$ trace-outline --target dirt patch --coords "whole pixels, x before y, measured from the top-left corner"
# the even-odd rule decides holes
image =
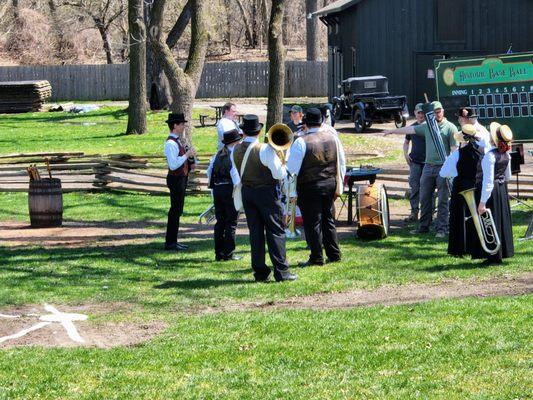
[[[256,303],[250,302],[218,307],[214,307],[198,310],[199,313],[210,313],[234,311],[268,310],[283,309],[303,309],[326,310],[381,305],[393,305],[419,303],[431,300],[472,297],[507,296],[512,296],[528,294],[533,292],[533,273],[527,273],[511,277],[505,276],[497,277],[486,280],[452,280],[431,284],[413,284],[398,286],[383,286],[373,290],[359,290],[337,293],[330,293],[296,297],[277,302]]]
[[[99,305],[85,305],[76,307],[70,306],[56,306],[61,313],[73,313],[87,315],[88,319],[84,321],[77,321],[73,322],[77,332],[82,339],[83,344],[72,339],[63,325],[59,322],[43,323],[42,317],[50,314],[40,305],[0,309],[0,349],[21,346],[66,347],[74,347],[81,346],[88,347],[109,348],[119,346],[129,346],[141,343],[149,340],[164,330],[166,326],[160,321],[143,322],[110,322],[96,323],[92,321],[97,317],[106,314],[127,310],[123,305],[103,304]],[[19,337],[6,340],[1,339],[10,336],[23,333],[28,332]]]

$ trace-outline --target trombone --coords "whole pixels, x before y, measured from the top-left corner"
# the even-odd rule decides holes
[[[485,252],[491,255],[496,254],[499,250],[501,246],[501,242],[496,228],[492,214],[490,209],[487,209],[486,212],[481,215],[477,213],[474,191],[474,189],[467,189],[458,193],[464,197],[471,214],[476,231],[482,247]],[[469,218],[471,217],[465,217],[465,223]]]

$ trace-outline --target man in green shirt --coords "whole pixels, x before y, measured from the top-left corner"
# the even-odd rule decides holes
[[[438,207],[437,210],[437,217],[435,225],[437,238],[444,238],[448,232],[449,197],[450,193],[445,178],[439,177],[439,172],[444,162],[439,156],[433,140],[427,123],[396,129],[385,132],[384,135],[394,134],[409,135],[417,135],[425,138],[426,148],[425,164],[422,173],[420,184],[420,196],[421,214],[417,233],[424,233],[429,232],[429,228],[432,220],[433,208],[433,195],[436,188],[437,190]],[[435,114],[435,118],[438,124],[445,151],[447,156],[456,148],[456,143],[453,135],[457,132],[456,126],[444,117],[444,110],[440,102],[436,101],[432,103]]]

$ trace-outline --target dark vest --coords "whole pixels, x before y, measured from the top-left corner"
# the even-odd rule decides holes
[[[189,162],[187,159],[180,167],[175,170],[168,170],[168,175],[177,176],[181,176],[185,177],[188,176],[189,170]],[[166,140],[171,140],[175,142],[178,146],[179,150],[179,156],[183,156],[186,152],[185,147],[181,145],[181,144],[176,138],[169,136]]]
[[[243,176],[241,176],[241,181],[243,186],[258,188],[256,187],[274,186],[280,182],[273,178],[270,169],[262,164],[259,153],[261,146],[255,146],[250,152]],[[240,176],[240,170],[245,152],[252,143],[248,142],[243,142],[235,146],[233,153],[235,163],[237,170]]]
[[[230,173],[232,166],[229,149],[227,147],[223,147],[217,154],[214,162],[211,174],[211,179],[209,183],[209,188],[212,188],[216,185],[232,184],[231,175]]]
[[[495,156],[494,177],[494,182],[501,184],[505,182],[505,172],[510,160],[510,156],[507,152],[503,153],[498,152],[497,149],[492,149]]]
[[[330,132],[319,130],[319,131],[300,137],[306,143],[306,150],[297,180],[297,189],[301,188],[304,184],[331,179],[335,179],[337,171],[337,152],[335,138]]]
[[[457,176],[454,180],[454,186],[458,192],[468,189],[474,188],[476,184],[482,181],[482,174],[481,163],[482,155],[479,148],[471,143],[469,143],[459,149],[459,158],[457,164]]]

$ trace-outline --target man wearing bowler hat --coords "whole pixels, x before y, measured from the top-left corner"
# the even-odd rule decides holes
[[[465,125],[469,124],[473,126],[476,132],[476,142],[475,140],[476,145],[482,149],[484,154],[491,150],[490,139],[490,134],[486,128],[478,122],[478,117],[474,109],[469,107],[462,107],[455,115],[458,119],[458,121],[461,127]]]
[[[240,126],[244,135],[243,142],[235,146],[232,156],[232,161],[239,174],[242,185],[242,200],[250,234],[252,267],[254,271],[254,277],[257,282],[268,281],[271,271],[265,263],[265,232],[269,255],[274,268],[274,277],[276,281],[293,281],[298,277],[289,271],[289,266],[286,258],[285,233],[282,220],[283,216],[280,181],[286,176],[285,168],[272,146],[259,142],[258,136],[263,126],[256,115],[248,114],[243,117],[243,122]],[[244,163],[244,171],[240,170]]]
[[[167,228],[165,242],[165,250],[176,251],[186,250],[188,246],[177,242],[180,216],[183,212],[185,194],[189,172],[195,168],[195,150],[192,148],[188,149],[182,141],[182,136],[185,129],[186,120],[183,113],[170,113],[167,120],[165,121],[168,125],[170,132],[165,143],[164,150],[168,165],[167,182],[167,186],[170,191],[171,206],[168,212]]]
[[[242,137],[237,129],[231,129],[223,134],[222,142],[224,146],[212,159],[207,170],[207,175],[210,189],[212,189],[216,220],[214,228],[215,252],[215,257],[216,261],[237,260],[241,257],[234,255],[235,245],[235,235],[237,224],[238,212],[235,208],[232,196],[233,192],[233,186],[239,184],[240,180],[237,170],[233,167],[230,156],[235,146],[241,141]]]
[[[305,115],[304,122],[307,127],[307,134],[296,139],[292,145],[287,163],[287,170],[292,176],[296,176],[297,185],[298,205],[302,215],[306,240],[311,252],[309,259],[305,262],[300,263],[301,266],[324,265],[323,246],[329,262],[340,261],[341,255],[336,230],[333,212],[337,181],[337,175],[340,174],[340,181],[343,182],[346,170],[343,146],[338,137],[327,128],[322,126],[323,118],[321,111],[316,108],[309,108]]]

